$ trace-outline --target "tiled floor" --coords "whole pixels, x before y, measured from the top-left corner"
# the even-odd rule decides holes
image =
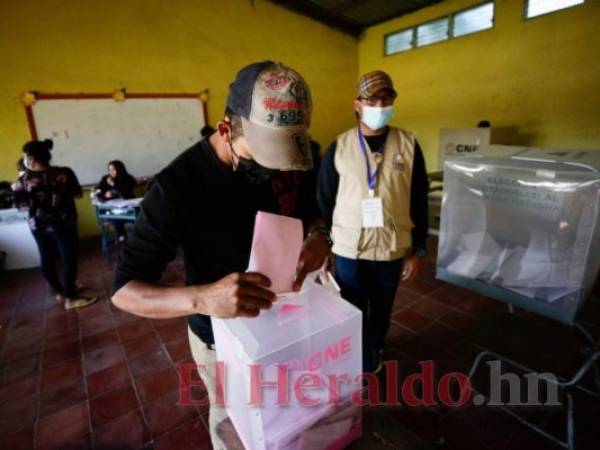
[[[67,312],[48,293],[39,271],[24,271],[0,274],[0,344],[2,349],[0,376],[0,449],[75,449],[84,448],[107,449],[143,448],[147,449],[210,448],[210,439],[206,429],[207,407],[177,407],[179,380],[179,363],[191,361],[185,319],[154,321],[139,318],[116,309],[107,301],[112,275],[112,264],[102,260],[96,241],[84,248],[81,260],[79,280],[102,300],[86,309]],[[173,281],[182,279],[178,265],[173,265],[165,276]],[[203,388],[196,388],[195,398],[201,401],[205,396]],[[197,445],[185,447],[192,442]]]
[[[38,270],[0,273],[0,448],[5,449],[206,449],[211,447],[206,427],[207,407],[177,406],[179,364],[190,360],[185,319],[155,321],[138,318],[115,309],[108,300],[113,264],[103,260],[96,241],[83,245],[79,280],[102,298],[95,306],[67,313],[49,294]],[[434,250],[417,282],[399,289],[385,359],[399,361],[403,378],[419,370],[419,361],[433,360],[438,378],[449,371],[467,371],[475,355],[482,349],[492,349],[542,371],[568,375],[581,363],[580,342],[574,329],[518,310],[511,316],[503,304],[434,279]],[[365,436],[353,445],[353,449],[406,449],[429,448],[452,449],[555,449],[559,447],[531,432],[513,418],[492,407],[465,407],[458,409],[443,407],[382,407],[365,408]],[[596,448],[600,438],[598,423],[600,407],[584,396],[576,399],[578,449]],[[563,410],[526,409],[521,412],[551,431],[560,429]],[[595,334],[600,335],[600,303],[589,303],[581,315]],[[172,264],[165,275],[167,282],[182,282],[182,264]],[[195,398],[200,400],[206,397],[202,388],[196,388]]]

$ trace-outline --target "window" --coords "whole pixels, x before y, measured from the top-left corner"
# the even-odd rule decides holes
[[[384,36],[384,52],[386,56],[420,47],[458,37],[493,28],[495,8],[494,1],[489,1],[465,10],[453,13],[437,19],[395,32],[390,33]],[[541,2],[545,0],[528,0],[532,2]],[[547,0],[555,3],[561,0]],[[572,2],[577,0],[562,0]]]
[[[526,18],[530,18],[567,8],[577,5],[583,4],[585,0],[526,0],[526,9],[525,14]]]
[[[454,14],[453,19],[452,36],[457,37],[492,28],[493,27],[494,11],[494,3],[491,2]]]
[[[447,17],[417,26],[417,40],[416,45],[419,47],[448,39],[448,25],[449,21]]]
[[[387,35],[385,38],[385,54],[388,55],[412,49],[413,45],[413,35],[414,31],[412,28],[406,30]]]

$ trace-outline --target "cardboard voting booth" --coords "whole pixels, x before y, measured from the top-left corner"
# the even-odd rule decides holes
[[[600,267],[600,151],[566,151],[497,146],[489,146],[478,155],[447,158],[444,164],[444,183],[437,274],[439,278],[568,324],[574,323],[577,311],[590,292]],[[507,151],[514,155],[506,158]]]
[[[352,394],[362,386],[353,381],[362,373],[362,359],[361,312],[330,289],[308,278],[299,293],[289,293],[295,270],[302,242],[302,227],[294,219],[259,213],[256,222],[250,264],[253,270],[259,269],[272,280],[277,292],[283,293],[269,310],[262,310],[257,318],[212,319],[218,361],[225,363],[225,405],[229,416],[245,448],[255,450],[298,450],[310,440],[312,449],[344,448],[340,444],[356,438],[360,433],[360,421],[354,416],[328,422],[323,419],[340,413],[340,405],[349,404]],[[302,390],[315,404],[309,406],[297,389],[311,376],[313,387]],[[277,387],[263,385],[276,382],[286,386],[287,397],[282,401]],[[259,387],[261,402],[253,401],[252,392],[258,378],[264,384]],[[259,377],[252,373],[251,365],[261,373]],[[273,258],[280,260],[281,264],[274,264]],[[319,445],[318,436],[324,437]]]
[[[443,168],[446,158],[476,154],[481,154],[482,150],[492,144],[509,144],[513,142],[517,133],[515,127],[504,127],[482,128],[472,127],[474,128],[440,128],[438,155],[439,170],[428,174],[431,183],[439,183],[443,181]],[[433,235],[439,235],[439,224],[441,213],[441,192],[438,186],[430,186],[430,191],[428,195],[429,205],[429,233]],[[504,156],[511,156],[510,152],[514,151],[515,147],[503,146]]]
[[[440,170],[442,170],[444,162],[447,158],[459,156],[466,156],[481,152],[481,149],[485,148],[490,145],[497,145],[502,144],[507,156],[510,156],[510,151],[516,147],[507,146],[515,140],[516,130],[514,127],[504,127],[482,128],[475,127],[471,128],[444,128],[440,129],[438,159]]]

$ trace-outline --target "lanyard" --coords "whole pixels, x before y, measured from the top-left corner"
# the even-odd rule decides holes
[[[367,175],[367,179],[369,191],[369,197],[374,197],[376,183],[379,172],[380,165],[377,163],[375,172],[371,175],[371,169],[368,152],[366,146],[364,137],[360,129],[360,124],[357,129],[358,135],[359,144],[366,161]]]

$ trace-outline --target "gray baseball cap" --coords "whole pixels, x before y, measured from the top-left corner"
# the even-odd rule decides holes
[[[269,61],[264,61],[246,66],[239,71],[234,81],[230,86],[227,102],[227,107],[242,118],[243,131],[254,159],[264,167],[286,171],[293,170],[307,170],[313,167],[308,131],[312,109],[310,92],[307,84],[298,72],[280,63]]]

